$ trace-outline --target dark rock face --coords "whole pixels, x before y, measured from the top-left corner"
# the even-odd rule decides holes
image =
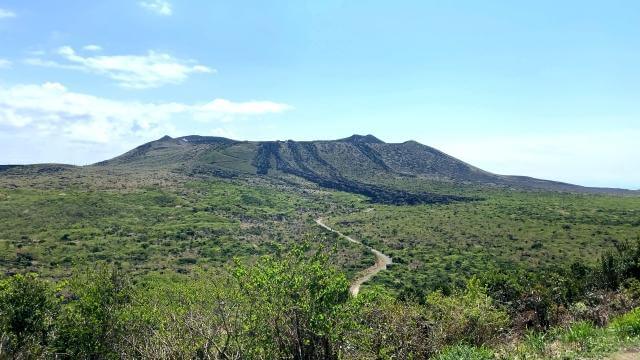
[[[465,201],[473,199],[458,196],[442,195],[427,193],[415,193],[351,180],[339,174],[336,169],[320,158],[313,143],[302,144],[290,141],[283,144],[292,155],[293,163],[286,161],[281,154],[281,143],[275,142],[264,142],[259,145],[259,149],[254,162],[258,175],[266,175],[272,167],[271,162],[275,162],[275,169],[285,173],[297,176],[323,187],[368,196],[372,202],[398,205],[407,204],[411,205],[427,203],[448,203],[454,201]],[[329,168],[327,174],[321,174],[311,169],[302,158],[301,150],[302,146],[320,163]],[[375,158],[372,162],[386,170],[391,170],[373,152],[365,155],[369,158]]]

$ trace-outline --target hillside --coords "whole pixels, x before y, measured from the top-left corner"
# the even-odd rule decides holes
[[[344,139],[325,141],[271,141],[263,142],[239,141],[218,137],[188,136],[177,138],[165,137],[138,147],[116,158],[95,164],[100,167],[128,167],[140,169],[166,169],[190,175],[208,175],[222,177],[257,175],[279,176],[292,175],[322,186],[365,195],[377,202],[394,203],[444,202],[461,199],[455,197],[422,193],[418,194],[392,190],[386,185],[393,179],[416,179],[455,184],[460,184],[585,193],[606,193],[631,194],[635,192],[619,189],[593,188],[521,176],[509,176],[493,174],[473,166],[431,147],[412,141],[400,143],[386,143],[371,135],[354,135]]]
[[[74,313],[94,308],[94,294],[105,302],[97,308],[113,309],[111,297],[123,300],[105,349],[132,351],[130,357],[164,358],[154,352],[175,335],[185,335],[184,357],[218,351],[193,343],[205,344],[219,320],[195,320],[186,314],[230,316],[237,329],[223,328],[212,342],[235,336],[238,353],[268,349],[273,358],[286,358],[287,348],[274,347],[276,335],[268,335],[257,345],[250,341],[292,309],[322,309],[312,319],[326,319],[323,326],[345,328],[336,338],[333,349],[353,349],[342,358],[435,358],[448,350],[452,355],[443,359],[466,359],[469,351],[483,354],[495,350],[496,356],[470,357],[509,359],[498,354],[522,353],[524,358],[583,358],[584,353],[597,356],[637,343],[615,323],[628,320],[623,314],[640,304],[637,282],[640,230],[640,198],[631,191],[588,188],[529,178],[496,175],[477,168],[427,146],[412,141],[389,145],[369,135],[330,141],[289,141],[251,142],[212,137],[161,138],[110,160],[87,166],[48,164],[0,166],[0,273],[0,302],[13,305],[37,298],[23,288],[50,296],[51,312],[51,351],[81,355],[94,343],[74,339],[77,329],[93,335],[95,327],[72,322],[92,315]],[[326,345],[325,329],[305,327],[300,340],[319,339]],[[381,348],[353,347],[397,339],[399,346],[388,343]],[[575,342],[576,330],[587,338]],[[598,328],[618,316],[608,328]],[[309,352],[325,351],[310,345]],[[467,324],[460,334],[458,324]]]

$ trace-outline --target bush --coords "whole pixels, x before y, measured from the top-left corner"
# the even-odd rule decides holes
[[[34,274],[18,275],[0,281],[0,358],[20,358],[25,356],[32,357],[45,354],[48,350],[52,339],[55,319],[59,310],[59,302],[55,295],[55,290],[50,283],[40,279]]]
[[[477,279],[472,279],[468,282],[466,290],[456,293],[451,296],[446,297],[439,292],[435,292],[427,296],[426,307],[429,317],[434,323],[432,327],[432,336],[437,349],[448,345],[454,345],[460,342],[478,346],[494,343],[503,332],[509,323],[509,318],[506,312],[495,305],[493,300],[486,293],[486,288],[482,287]]]
[[[168,283],[157,279],[152,280],[136,292],[133,300],[123,312],[121,319],[123,323],[123,341],[126,345],[122,350],[122,358],[167,359],[189,359],[193,358],[226,359],[236,359],[245,352],[246,336],[243,325],[247,322],[247,306],[240,301],[237,284],[228,277],[220,277],[197,270],[188,281],[175,280]]]
[[[238,266],[234,273],[240,287],[240,295],[245,303],[253,305],[249,310],[249,322],[245,324],[252,341],[250,357],[320,359],[337,358],[345,330],[342,326],[349,317],[346,313],[349,305],[349,283],[345,276],[329,265],[326,256],[316,254],[309,259],[302,249],[295,249],[292,253],[279,259],[264,257],[253,267]]]
[[[114,267],[105,265],[98,265],[95,269],[87,270],[72,277],[68,290],[68,303],[64,306],[59,323],[59,332],[56,342],[57,349],[74,358],[107,358],[114,357],[117,352],[121,337],[119,317],[124,306],[130,299],[131,287],[127,276],[120,270]]]
[[[384,293],[383,289],[377,287],[374,291],[362,293],[354,301],[354,306],[358,311],[357,317],[358,325],[350,327],[352,330],[347,339],[348,347],[354,349],[353,354],[348,352],[346,358],[406,359],[420,359],[427,358],[434,353],[429,336],[429,323],[423,307],[419,305],[399,301]]]
[[[626,336],[640,336],[640,308],[636,308],[630,312],[617,318],[613,320],[611,325],[614,330],[621,335]]]

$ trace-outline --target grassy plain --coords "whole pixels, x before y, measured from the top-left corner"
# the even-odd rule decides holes
[[[336,254],[335,260],[352,273],[366,266],[367,259],[361,259],[361,251],[311,225],[314,216],[348,203],[352,196],[344,193],[330,193],[322,191],[299,191],[279,183],[260,183],[237,180],[190,180],[178,185],[160,186],[143,183],[139,186],[108,186],[100,188],[86,188],[81,183],[73,186],[42,181],[36,177],[19,183],[18,187],[7,186],[0,187],[0,265],[6,273],[15,273],[32,271],[51,276],[64,276],[75,265],[91,264],[96,261],[113,262],[136,273],[159,272],[187,273],[193,266],[220,267],[231,262],[235,257],[250,258],[283,250],[293,244],[312,239],[316,245]]]
[[[373,204],[362,196],[323,189],[292,176],[219,178],[186,176],[169,172],[80,168],[51,173],[37,171],[23,175],[0,176],[0,270],[6,275],[35,272],[62,289],[71,273],[81,277],[97,264],[109,263],[154,301],[169,301],[167,289],[185,287],[184,308],[158,313],[145,297],[128,297],[117,326],[131,326],[130,316],[140,310],[146,327],[150,310],[158,324],[176,327],[161,336],[188,334],[193,319],[175,318],[179,312],[211,299],[197,279],[212,287],[218,278],[238,281],[231,290],[221,286],[219,295],[226,303],[249,291],[245,304],[263,303],[277,320],[298,308],[299,295],[313,277],[294,273],[299,270],[321,275],[308,301],[327,307],[328,329],[339,323],[347,329],[344,334],[315,329],[306,338],[333,342],[343,349],[355,349],[371,356],[425,354],[440,359],[546,359],[598,358],[626,346],[638,346],[638,311],[621,316],[640,302],[640,289],[635,268],[640,252],[628,247],[619,263],[600,269],[598,262],[603,254],[623,244],[640,242],[640,198],[627,196],[585,195],[464,186],[428,181],[397,182],[389,184],[404,190],[434,191],[476,199],[446,204],[403,206]],[[556,284],[573,284],[579,292],[566,291],[556,300],[554,289],[520,288],[505,289],[482,285],[475,277],[490,273],[510,272],[510,280],[518,280],[518,274],[560,274],[574,263],[588,266],[590,288],[580,288],[584,281],[571,275]],[[345,296],[349,278],[373,263],[374,257],[365,247],[343,240],[317,226],[313,220],[322,216],[330,226],[392,256],[394,264],[365,285],[361,297],[352,300]],[[84,286],[93,286],[93,281],[86,281],[78,290],[50,291],[58,310],[51,314],[64,332],[74,335],[77,327],[57,318],[59,310],[72,315],[82,307]],[[277,261],[302,242],[310,246],[293,271]],[[7,309],[24,290],[11,290],[25,278],[5,276]],[[328,263],[305,263],[308,256],[317,251],[327,254]],[[326,298],[325,280],[337,279],[336,298]],[[254,272],[255,288],[235,278],[244,271]],[[630,281],[611,288],[610,273]],[[113,282],[116,296],[122,279],[105,276],[105,283]],[[210,314],[217,303],[205,303],[202,314]],[[269,317],[255,324],[250,318],[259,329],[274,322]],[[68,291],[79,299],[58,302]],[[112,339],[102,345],[109,349],[119,342]],[[266,267],[262,255],[275,255]],[[262,346],[271,346],[274,338],[266,337]],[[309,324],[324,323],[313,315]],[[232,319],[245,313],[222,314]],[[185,345],[185,355],[197,351]],[[293,303],[273,305],[282,299]],[[126,338],[131,333],[118,328]],[[111,294],[104,295],[108,306]]]
[[[634,242],[640,239],[640,198],[599,195],[584,195],[538,192],[488,190],[474,193],[484,200],[439,205],[399,206],[371,205],[369,211],[359,211],[346,215],[338,215],[328,218],[328,223],[337,229],[379,249],[393,258],[395,265],[387,272],[382,273],[374,281],[397,290],[424,296],[426,292],[450,283],[461,285],[470,276],[487,271],[505,269],[522,269],[526,271],[536,271],[579,262],[594,263],[606,251],[623,242]]]

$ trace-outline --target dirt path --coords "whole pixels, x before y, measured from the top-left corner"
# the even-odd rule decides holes
[[[640,359],[640,349],[629,349],[631,350],[622,351],[612,355],[610,358],[612,360],[635,360]]]
[[[386,269],[388,265],[392,264],[392,259],[378,250],[377,250],[368,246],[366,247],[376,256],[375,264],[359,273],[357,277],[352,282],[350,289],[350,294],[354,297],[358,295],[361,285],[369,280],[379,272]],[[328,226],[323,222],[322,218],[316,219],[316,223],[327,230],[335,233],[341,237],[355,244],[364,245],[359,241],[354,239]]]

